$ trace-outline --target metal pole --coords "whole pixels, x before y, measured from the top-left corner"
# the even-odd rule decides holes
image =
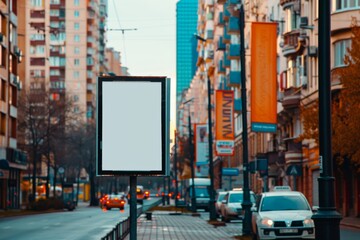
[[[213,158],[213,147],[212,126],[212,118],[211,113],[212,109],[211,104],[211,92],[212,90],[211,85],[211,81],[209,76],[207,72],[207,81],[208,101],[208,119],[209,139],[209,166],[210,186],[209,193],[210,197],[209,204],[209,216],[210,220],[216,220],[215,201],[214,180]],[[203,42],[207,42],[205,41],[207,40],[197,35],[194,36],[199,40]],[[206,62],[205,64],[205,70],[206,68]]]
[[[330,1],[321,1],[321,6],[319,9],[319,23],[318,27],[319,33],[318,43],[319,49],[319,151],[322,164],[322,170],[318,179],[319,187],[319,208],[316,214],[313,215],[313,219],[315,224],[315,238],[319,240],[335,240],[340,239],[340,225],[341,215],[336,211],[335,202],[335,192],[333,172],[331,146],[331,95],[330,54],[331,50],[330,46],[331,34],[331,28]]]
[[[191,201],[192,205],[191,208],[192,212],[196,212],[197,211],[196,200],[195,184],[194,179],[195,174],[194,169],[194,158],[192,140],[192,135],[191,124],[190,107],[188,106],[188,121],[189,139],[189,150],[190,154],[189,159],[190,157],[190,162],[192,185],[192,194]]]
[[[177,168],[177,133],[175,129],[175,144],[174,161],[174,170],[175,174],[174,172],[175,184],[175,205],[177,208],[178,204],[178,198],[177,200],[178,193],[178,186],[177,171],[178,171]]]
[[[209,138],[209,165],[210,185],[210,189],[209,212],[209,216],[210,220],[216,220],[215,203],[214,181],[214,177],[213,156],[213,147],[212,126],[212,121],[211,110],[212,112],[211,103],[211,84],[210,77],[207,75],[208,105],[208,118]]]
[[[137,177],[135,176],[130,176],[130,240],[136,240],[137,238],[137,200],[136,193],[137,181]]]
[[[239,19],[240,39],[240,44],[241,78],[241,89],[242,111],[242,122],[243,126],[242,133],[243,157],[243,190],[244,194],[242,206],[245,212],[243,222],[243,235],[251,235],[252,230],[251,229],[251,208],[252,204],[250,201],[249,178],[248,161],[248,137],[247,133],[248,129],[247,124],[247,109],[246,94],[247,96],[246,89],[246,78],[245,69],[246,71],[245,62],[245,50],[244,45],[245,47],[244,32],[245,24],[244,13],[244,9],[243,4],[240,4],[240,15]]]

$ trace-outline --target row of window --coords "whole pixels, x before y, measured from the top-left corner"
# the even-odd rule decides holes
[[[43,2],[45,1],[41,0],[30,0],[30,2],[31,6],[36,7],[43,7]],[[60,4],[60,0],[50,0],[50,4],[56,5]],[[73,0],[75,6],[79,6],[80,2],[80,0]]]

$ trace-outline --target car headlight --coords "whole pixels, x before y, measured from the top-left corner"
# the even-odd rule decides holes
[[[268,227],[272,227],[274,223],[274,221],[269,218],[263,218],[261,221],[261,225]]]
[[[305,219],[303,222],[304,227],[314,227],[314,221],[313,220],[309,218],[310,219]]]

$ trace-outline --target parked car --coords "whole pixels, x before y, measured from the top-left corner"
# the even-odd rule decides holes
[[[313,214],[312,210],[305,196],[300,192],[288,190],[285,188],[279,188],[281,189],[270,192],[262,193],[257,200],[255,210],[252,215],[252,225],[253,231],[257,239],[289,239],[293,238],[300,239],[315,239],[315,228],[313,220],[311,218]]]
[[[242,207],[243,199],[243,190],[231,190],[233,191],[228,191],[224,198],[220,207],[220,210],[221,220],[225,222],[229,222],[231,220],[243,219],[243,211]],[[256,200],[255,195],[251,190],[250,195],[250,201],[255,205]]]
[[[106,200],[105,202],[104,200],[103,207],[107,209],[107,210],[111,210],[113,208],[120,208],[118,209],[123,210],[125,206],[126,201],[125,200],[123,195],[121,194],[110,194]]]
[[[227,193],[226,191],[222,191],[218,192],[216,199],[215,206],[215,208],[217,216],[220,216],[221,214],[221,208],[220,210],[222,202],[222,201]]]

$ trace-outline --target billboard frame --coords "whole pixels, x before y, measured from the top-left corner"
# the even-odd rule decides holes
[[[159,176],[168,174],[168,149],[169,140],[167,136],[169,129],[168,123],[170,104],[168,103],[170,86],[169,79],[165,77],[147,76],[102,76],[97,78],[97,91],[96,148],[96,163],[97,175],[137,176]],[[131,117],[133,112],[138,119],[139,113],[133,111],[144,111],[150,108],[152,109],[146,113],[154,116],[144,116],[143,119],[148,124],[147,128],[142,126],[141,129],[151,129],[141,135],[146,137],[143,143],[140,137],[138,146],[144,150],[134,152],[130,160],[128,154],[122,157],[122,153],[127,153],[129,147],[135,147],[134,141],[130,141],[129,146],[121,146],[117,149],[111,141],[114,139],[114,135],[119,138],[119,142],[124,143],[129,138],[129,134],[123,136],[118,133],[125,129],[121,129],[121,124],[109,124],[112,126],[105,126],[104,121],[110,120],[110,122],[114,123],[112,118],[120,120],[124,119],[127,123],[140,122]],[[151,153],[147,153],[146,160],[140,151],[146,151],[146,146],[149,142],[149,139],[154,139],[155,149],[149,149]],[[122,169],[118,167],[118,163],[131,164],[132,169],[128,167]],[[115,147],[118,152],[117,156],[118,160],[109,153],[114,153],[107,149],[114,149]],[[139,90],[148,95],[145,101],[139,97]],[[133,108],[132,101],[129,101],[129,95],[134,103],[134,107],[144,104],[143,110]],[[115,108],[124,100],[127,106],[122,108]],[[122,94],[114,91],[121,89],[120,86],[124,88]],[[139,125],[135,126],[127,126],[126,128],[136,129]],[[136,159],[141,154],[143,159]],[[124,111],[131,114],[123,114],[122,111]],[[104,154],[110,159],[104,159]],[[108,104],[112,104],[110,111]],[[154,99],[148,99],[150,95]],[[152,102],[156,102],[151,108]],[[117,166],[113,168],[110,166]]]

